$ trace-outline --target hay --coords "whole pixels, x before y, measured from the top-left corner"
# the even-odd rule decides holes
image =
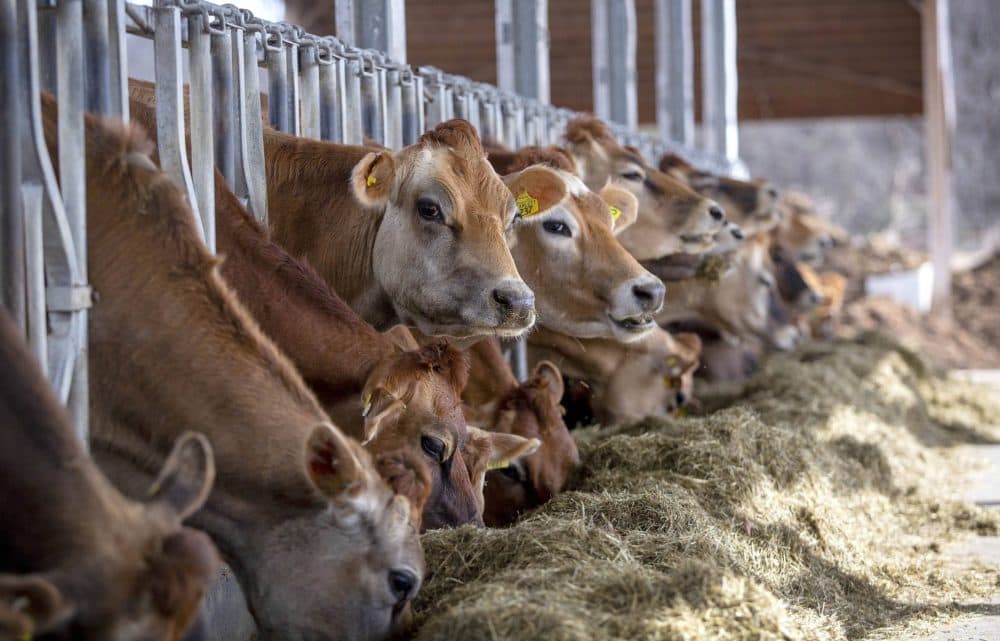
[[[975,386],[943,380],[915,355],[869,336],[855,342],[815,346],[767,361],[760,374],[720,403],[730,406],[700,418],[652,419],[614,427],[576,432],[583,463],[569,490],[512,528],[504,530],[459,529],[425,534],[424,541],[430,575],[416,605],[418,639],[468,640],[699,639],[771,640],[857,638],[959,614],[958,600],[982,597],[997,588],[999,576],[995,568],[956,568],[939,554],[944,543],[972,533],[996,533],[998,524],[994,514],[947,498],[958,467],[947,446],[992,438],[988,423],[1000,415],[1000,399]]]

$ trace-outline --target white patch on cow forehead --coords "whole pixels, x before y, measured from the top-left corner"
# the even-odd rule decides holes
[[[590,191],[580,178],[574,174],[561,170],[557,170],[558,174],[564,179],[571,195],[577,197],[582,197],[589,193]]]

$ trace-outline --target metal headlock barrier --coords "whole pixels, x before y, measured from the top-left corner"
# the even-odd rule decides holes
[[[268,214],[262,124],[296,135],[349,144],[371,141],[395,150],[415,142],[424,131],[449,118],[467,118],[485,139],[511,148],[559,143],[567,123],[579,113],[548,104],[547,0],[497,0],[497,41],[502,89],[426,66],[414,67],[379,50],[354,45],[366,39],[398,57],[406,54],[401,0],[337,0],[338,37],[312,35],[293,24],[263,20],[241,8],[195,0],[156,0],[151,7],[115,0],[0,0],[0,98],[11,126],[0,128],[0,296],[18,322],[85,442],[87,435],[87,311],[93,301],[87,281],[83,111],[128,119],[126,33],[153,40],[160,166],[186,190],[207,247],[215,249],[213,170],[218,166],[228,185],[258,219],[266,223]],[[680,21],[690,20],[690,0],[658,0],[658,41],[679,36],[681,42],[657,48],[659,137],[635,129],[635,14],[632,0],[592,0],[594,22],[595,106],[620,142],[640,149],[652,162],[666,152],[678,152],[712,172],[736,172],[734,0],[703,0],[704,30],[713,32],[721,50],[709,56],[705,76],[710,150],[692,149],[690,32]],[[45,146],[40,106],[40,91],[53,92],[58,102],[59,176]],[[522,342],[514,371],[522,380],[527,374]],[[190,117],[190,158],[185,127],[185,83]],[[260,91],[268,94],[267,114],[261,112]]]

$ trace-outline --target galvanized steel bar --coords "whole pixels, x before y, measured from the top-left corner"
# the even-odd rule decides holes
[[[528,377],[528,361],[526,349],[526,338],[522,337],[515,340],[510,353],[511,366],[514,374],[519,381],[526,381]]]
[[[285,59],[288,67],[286,77],[288,85],[287,91],[289,127],[289,132],[297,136],[301,135],[301,116],[299,108],[300,94],[299,61],[299,52],[298,35],[301,29],[293,25],[283,24],[286,54]]]
[[[234,36],[226,22],[226,14],[219,13],[214,16],[219,22],[210,34],[212,88],[214,93],[212,103],[212,121],[215,164],[231,189],[235,189],[236,179],[236,158],[237,136],[233,125],[237,117],[234,93],[236,89],[234,75],[233,48]],[[242,28],[237,38],[242,48]]]
[[[129,122],[128,67],[127,58],[125,0],[107,0],[109,21],[108,60],[110,107],[108,114],[115,116],[125,122]]]
[[[736,24],[735,0],[701,0],[702,29],[702,117],[705,149],[731,162],[738,161],[737,84]]]
[[[263,143],[263,125],[261,109],[257,59],[259,34],[262,42],[267,36],[260,24],[240,19],[246,26],[234,29],[234,68],[236,72],[237,98],[237,117],[236,130],[238,135],[237,156],[237,185],[246,199],[248,209],[264,226],[268,224],[266,170]]]
[[[336,36],[346,45],[385,52],[389,59],[398,63],[406,63],[406,41],[405,0],[338,0],[335,5]]]
[[[594,100],[595,112],[600,118],[622,124],[634,130],[638,123],[636,76],[636,20],[634,0],[592,0],[592,43]]]
[[[395,65],[386,69],[385,78],[386,95],[385,100],[385,145],[391,149],[396,150],[404,147],[402,127],[403,128],[402,84],[401,80],[402,68]]]
[[[344,144],[358,145],[363,144],[364,136],[361,97],[361,77],[363,61],[358,50],[351,48],[345,48],[344,82],[341,97],[342,102],[341,117]]]
[[[402,146],[415,144],[424,130],[423,87],[423,78],[408,67],[400,72],[401,96],[401,126]]]
[[[213,85],[210,20],[207,10],[203,9],[188,16],[189,74],[189,103],[191,134],[191,171],[206,245],[212,253],[216,251],[214,174],[215,166],[215,151],[213,133]]]
[[[83,0],[84,6],[83,14],[85,35],[86,104],[87,112],[106,114],[112,114],[112,92],[109,48],[111,37],[109,30],[109,0]]]
[[[377,144],[384,144],[383,95],[381,88],[377,60],[374,54],[366,51],[361,58],[360,88],[361,110],[361,121],[364,135]]]
[[[299,49],[299,65],[301,77],[300,90],[301,111],[300,134],[305,137],[316,139],[321,138],[321,131],[319,62],[317,57],[318,47],[315,40],[310,39],[300,42]]]
[[[417,69],[424,81],[424,94],[422,98],[424,102],[425,124],[426,128],[430,129],[447,119],[445,115],[446,98],[442,72],[436,68],[424,66]]]
[[[343,73],[343,59],[334,52],[333,43],[324,40],[317,48],[318,78],[319,85],[318,108],[320,127],[320,138],[328,141],[341,142],[343,137],[340,116],[339,96],[341,92]]]
[[[24,331],[26,327],[24,224],[21,188],[21,155],[20,129],[22,121],[21,92],[22,79],[21,74],[17,0],[0,0],[0,106],[9,126],[0,127],[0,302],[8,311],[19,328]]]
[[[45,294],[44,227],[44,191],[39,184],[25,185],[23,190],[25,275],[26,281],[26,334],[28,345],[39,363],[44,374],[48,375],[48,329]]]
[[[187,157],[185,127],[180,9],[170,4],[170,0],[158,0],[153,10],[154,26],[154,54],[157,133],[157,143],[161,168],[184,189],[197,220],[201,221],[198,200],[191,175]],[[199,223],[200,238],[205,239],[204,231]]]
[[[550,103],[548,8],[548,0],[496,0],[496,28],[498,85],[501,90],[536,99],[543,103]]]
[[[693,45],[691,0],[656,0],[655,28],[656,82],[656,118],[660,138],[672,140],[686,146],[694,145],[694,100]]]
[[[268,81],[268,121],[271,126],[280,131],[288,133],[292,133],[292,125],[289,107],[288,66],[286,60],[286,51],[282,32],[277,26],[265,27],[265,58]]]

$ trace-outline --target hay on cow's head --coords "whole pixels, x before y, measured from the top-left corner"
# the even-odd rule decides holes
[[[924,366],[916,356],[870,339],[831,346],[818,346],[770,360],[732,401],[732,407],[704,417],[678,420],[650,419],[616,427],[578,431],[582,465],[569,490],[508,530],[461,529],[431,533],[423,537],[430,575],[417,603],[418,639],[468,640],[685,639],[844,639],[954,611],[952,600],[981,595],[998,583],[995,568],[960,572],[941,561],[941,544],[965,532],[996,532],[997,518],[986,511],[941,497],[955,472],[955,464],[939,447],[990,436],[985,421],[1000,404],[981,389],[943,380]]]

